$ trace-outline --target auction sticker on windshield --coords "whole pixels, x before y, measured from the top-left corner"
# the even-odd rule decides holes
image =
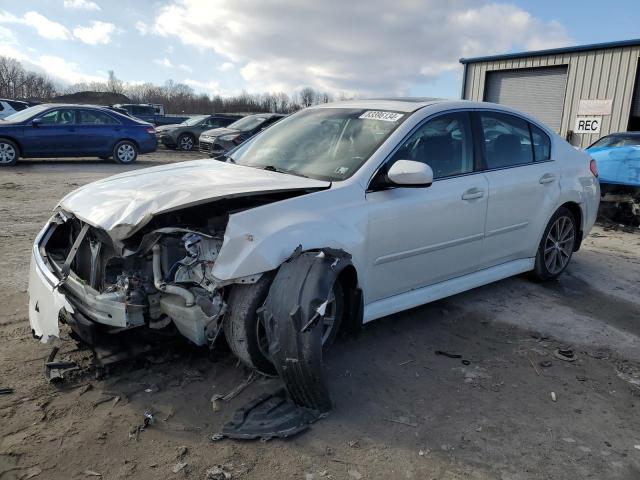
[[[358,118],[362,119],[366,119],[379,120],[391,122],[395,122],[402,118],[403,114],[398,113],[394,112],[384,111],[368,111],[364,113]]]

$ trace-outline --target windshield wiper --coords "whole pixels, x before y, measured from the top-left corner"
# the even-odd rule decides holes
[[[262,170],[275,171],[273,172],[288,174],[305,178],[312,178],[305,175],[291,170],[287,170],[276,167],[272,165],[268,165],[263,167],[257,167],[264,169]]]

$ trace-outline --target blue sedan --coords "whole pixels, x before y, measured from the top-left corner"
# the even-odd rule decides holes
[[[27,158],[76,157],[95,156],[104,159],[111,157],[118,163],[129,164],[135,161],[138,155],[155,151],[157,147],[155,128],[150,124],[118,113],[107,108],[79,105],[42,104],[21,111],[0,120],[0,166],[14,166],[19,157]]]

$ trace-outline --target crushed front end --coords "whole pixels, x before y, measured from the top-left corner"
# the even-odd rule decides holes
[[[30,278],[30,323],[34,337],[45,341],[59,333],[59,323],[68,323],[75,337],[91,345],[97,344],[102,336],[140,328],[160,329],[173,328],[196,345],[211,345],[220,332],[221,320],[225,310],[224,290],[211,273],[223,240],[224,220],[214,219],[205,222],[196,229],[185,227],[165,227],[149,229],[123,242],[114,242],[106,232],[88,224],[63,211],[58,211],[38,236],[33,247]]]

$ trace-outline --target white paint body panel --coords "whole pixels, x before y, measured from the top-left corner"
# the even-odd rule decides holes
[[[115,237],[123,238],[146,223],[152,215],[222,198],[256,192],[316,188],[321,190],[231,214],[212,274],[224,284],[278,268],[299,245],[305,250],[327,247],[341,249],[351,254],[364,296],[364,320],[368,321],[532,269],[537,247],[550,217],[565,202],[575,202],[581,210],[581,229],[585,236],[594,224],[599,200],[599,183],[589,170],[589,155],[573,148],[552,131],[532,118],[504,106],[461,101],[435,102],[362,101],[323,105],[315,108],[343,107],[406,112],[407,118],[351,178],[331,183],[207,160],[141,170],[109,178],[83,187],[64,198],[60,205],[90,224],[102,227]],[[381,165],[412,130],[425,119],[453,110],[479,110],[488,108],[518,115],[540,126],[552,140],[552,161],[437,180],[430,187],[393,189],[373,192],[366,191],[371,179]],[[32,325],[38,324],[40,331],[50,331],[34,313]],[[483,192],[470,200],[463,200],[462,195],[471,190]],[[63,299],[55,298],[55,291],[49,299],[54,306]],[[540,178],[548,174],[554,181],[539,183]],[[34,280],[34,295],[41,291]]]
[[[114,238],[120,240],[126,238],[145,225],[155,215],[219,199],[263,192],[328,187],[331,183],[207,159],[174,164],[127,172],[88,184],[70,193],[60,201],[59,206],[89,224],[106,230]]]

